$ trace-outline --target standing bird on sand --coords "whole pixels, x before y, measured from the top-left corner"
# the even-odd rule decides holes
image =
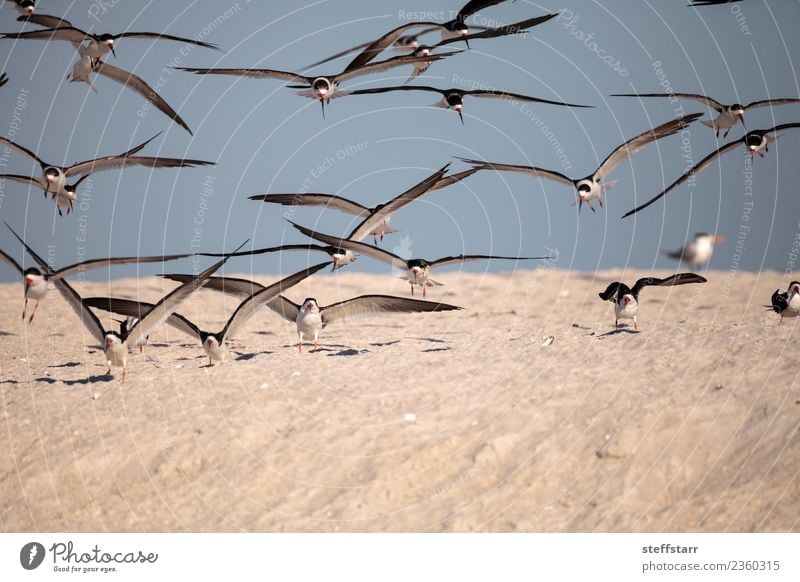
[[[573,187],[578,195],[578,212],[585,202],[594,213],[595,210],[591,203],[591,199],[597,199],[601,207],[603,206],[603,196],[616,182],[603,183],[603,180],[624,161],[650,143],[678,132],[702,115],[698,113],[685,116],[668,122],[637,135],[616,148],[611,153],[592,174],[580,179],[573,179],[559,172],[530,166],[497,163],[461,158],[464,162],[472,164],[478,169],[519,172],[529,174],[535,177],[546,178]]]
[[[637,317],[639,309],[638,295],[645,286],[674,286],[692,283],[704,283],[708,280],[703,277],[693,273],[681,273],[662,279],[650,277],[639,279],[632,288],[620,282],[613,282],[602,292],[598,294],[602,300],[613,302],[615,309],[615,327],[619,327],[619,319],[632,319],[634,323],[634,330],[638,330],[638,324]]]
[[[714,249],[714,244],[720,244],[724,242],[724,236],[703,233],[698,233],[694,235],[693,240],[687,243],[683,248],[676,251],[664,250],[664,254],[672,258],[680,261],[688,266],[695,267],[701,266],[707,263],[710,259]]]
[[[323,328],[334,322],[351,318],[361,318],[379,314],[394,313],[413,313],[461,310],[461,307],[436,302],[382,295],[366,295],[322,307],[314,298],[306,298],[301,305],[296,304],[282,296],[266,305],[288,321],[296,323],[299,340],[298,348],[302,352],[304,338],[313,339],[314,348],[313,352],[317,351],[318,338]]]
[[[800,281],[792,281],[789,285],[788,290],[782,293],[777,289],[772,296],[771,301],[772,305],[768,308],[781,315],[780,325],[785,317],[796,317],[800,316]]]

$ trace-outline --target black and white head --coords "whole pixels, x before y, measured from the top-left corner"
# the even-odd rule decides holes
[[[47,182],[48,186],[52,185],[58,181],[61,175],[61,171],[57,168],[53,167],[46,168],[44,173],[46,182]]]
[[[302,313],[319,313],[319,306],[315,298],[306,298],[303,302],[301,309]]]
[[[758,153],[762,156],[761,151],[766,148],[768,141],[766,134],[754,131],[747,134],[745,139],[748,149],[752,153]]]
[[[220,341],[216,334],[210,333],[201,333],[201,340],[204,348],[210,349],[214,349],[220,347]]]
[[[328,99],[332,96],[333,90],[333,83],[328,79],[324,77],[319,77],[314,80],[312,84],[312,88],[314,92],[315,92],[319,99]]]
[[[745,125],[744,119],[744,115],[745,111],[743,106],[739,103],[735,103],[728,108],[728,112],[736,117],[740,120],[743,125]]]
[[[43,275],[39,269],[35,268],[28,268],[23,272],[25,286],[26,288],[36,284],[43,281],[44,279]]]
[[[18,12],[24,16],[28,16],[33,14],[35,10],[35,0],[15,0],[16,7]]]
[[[105,335],[105,345],[106,349],[114,348],[122,345],[124,339],[116,332],[112,331],[108,331]]]
[[[114,46],[114,40],[113,36],[107,33],[105,33],[97,37],[97,41],[101,46],[109,51],[116,57]]]
[[[792,281],[789,285],[788,290],[788,294],[789,292],[790,296],[800,294],[800,281]]]
[[[417,57],[428,57],[432,55],[432,50],[430,46],[421,46],[416,42],[417,46],[413,50],[412,56]]]

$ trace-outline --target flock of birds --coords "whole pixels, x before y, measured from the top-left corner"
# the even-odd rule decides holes
[[[579,213],[585,203],[594,212],[613,182],[606,179],[625,160],[652,142],[675,135],[703,115],[693,112],[638,134],[613,150],[593,172],[578,179],[546,168],[461,158],[470,168],[451,175],[449,164],[383,204],[370,208],[341,196],[317,193],[252,195],[249,199],[269,204],[331,208],[360,217],[361,221],[345,238],[321,233],[292,222],[293,227],[316,243],[282,245],[268,248],[242,250],[248,240],[232,252],[101,258],[54,269],[6,223],[38,267],[23,268],[12,256],[0,250],[0,259],[18,271],[24,282],[23,320],[32,323],[39,304],[52,284],[103,348],[110,375],[112,366],[120,367],[125,381],[129,349],[144,346],[150,333],[165,323],[199,340],[212,365],[224,359],[227,341],[264,306],[296,325],[301,352],[304,341],[313,342],[315,352],[321,329],[339,320],[376,314],[453,311],[461,307],[426,300],[428,287],[440,285],[431,275],[431,269],[478,260],[537,260],[550,258],[463,254],[434,259],[404,258],[379,247],[379,241],[398,230],[389,225],[392,214],[423,196],[457,183],[480,171],[520,172],[559,183],[575,189]],[[461,119],[465,98],[489,98],[575,108],[591,107],[491,89],[470,90],[406,84],[423,75],[433,63],[464,52],[460,50],[440,50],[463,42],[468,50],[472,41],[519,34],[559,16],[551,13],[493,29],[466,24],[469,16],[506,0],[469,0],[450,22],[408,22],[372,40],[338,53],[297,72],[257,68],[180,68],[194,74],[278,79],[299,90],[298,95],[320,101],[323,111],[333,98],[404,91],[420,91],[439,95],[435,106],[456,111]],[[219,50],[215,44],[152,32],[94,33],[83,31],[61,17],[36,14],[34,0],[10,0],[21,14],[19,20],[42,28],[0,35],[0,39],[62,41],[72,44],[79,56],[68,78],[94,86],[91,78],[97,73],[141,94],[191,135],[191,129],[175,110],[138,76],[104,62],[120,40],[137,38],[174,41]],[[65,279],[72,274],[119,264],[165,262],[198,255],[218,260],[199,275],[167,274],[161,276],[181,284],[155,304],[111,297],[81,297]],[[45,162],[36,153],[2,136],[0,142],[39,164],[42,173],[37,176],[7,174],[0,177],[39,189],[54,202],[59,215],[71,213],[81,182],[94,173],[133,166],[156,168],[180,168],[214,165],[208,161],[138,155],[156,136],[127,151],[67,166]],[[323,307],[312,297],[297,305],[282,294],[330,264],[333,272],[351,263],[361,254],[403,270],[413,296],[420,287],[423,299],[368,294]],[[721,103],[704,95],[680,93],[674,97],[696,101],[718,113],[715,119],[700,122],[724,137],[741,123],[746,135],[717,148],[655,197],[625,214],[623,218],[643,210],[741,144],[750,155],[763,155],[782,131],[800,127],[800,123],[785,123],[768,129],[747,130],[744,115],[750,109],[800,103],[800,99],[766,99],[743,105]],[[216,271],[231,258],[287,251],[322,252],[331,260],[301,270],[266,287],[249,280],[215,276]],[[241,302],[219,332],[204,331],[176,310],[201,287],[240,297]],[[631,286],[614,281],[598,296],[614,303],[616,327],[621,319],[630,319],[638,331],[639,292],[646,286],[670,286],[706,282],[705,278],[694,273],[679,273],[666,278],[644,277]],[[413,67],[405,85],[349,90],[339,87],[353,78],[404,66]],[[668,255],[692,267],[706,264],[721,237],[701,232],[684,248]],[[800,316],[800,282],[793,281],[786,292],[773,294],[771,308],[783,317]],[[313,76],[304,72],[352,53],[356,55],[340,73]],[[92,308],[123,316],[118,329],[107,329]],[[673,96],[665,93],[617,94],[614,96],[644,98]],[[421,39],[439,33],[439,41],[424,45]],[[379,56],[392,49],[401,54],[380,60]],[[695,5],[724,3],[704,0]],[[1,75],[0,87],[8,81]]]

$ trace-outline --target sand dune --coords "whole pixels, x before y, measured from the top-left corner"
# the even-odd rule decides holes
[[[232,360],[210,369],[198,343],[165,326],[154,335],[143,355],[133,354],[126,384],[106,376],[102,353],[82,346],[91,342],[57,292],[50,292],[31,327],[20,322],[21,285],[0,285],[0,384],[4,425],[0,433],[0,527],[4,530],[167,531],[783,531],[800,529],[797,351],[800,329],[761,307],[784,281],[781,273],[708,273],[709,284],[642,291],[641,332],[612,330],[613,308],[596,296],[620,271],[589,275],[544,269],[499,275],[445,273],[431,297],[466,307],[464,312],[387,317],[341,323],[326,329],[319,354],[298,353],[294,329],[266,310],[235,339]],[[324,304],[361,293],[409,293],[405,284],[388,276],[344,274],[309,279],[288,295],[297,301],[310,294]],[[180,311],[206,328],[220,327],[237,302],[203,290]],[[172,284],[150,279],[114,281],[114,295],[153,300]],[[83,295],[108,295],[108,284],[75,284]]]

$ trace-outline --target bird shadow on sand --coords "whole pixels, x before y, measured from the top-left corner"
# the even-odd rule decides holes
[[[447,347],[435,348],[430,348],[422,350],[421,351],[422,353],[441,352],[452,350],[452,348],[448,346]]]
[[[259,351],[261,352],[245,353],[233,352],[235,355],[235,361],[248,361],[262,355],[269,355],[275,352],[271,351]]]
[[[355,356],[367,353],[370,351],[366,349],[359,350],[354,348],[348,348],[338,351],[333,350],[329,349],[325,350],[321,348],[317,351],[327,351],[332,352],[325,355],[330,356],[340,356],[344,357]]]
[[[614,329],[605,333],[601,334],[596,337],[601,338],[621,334],[637,335],[642,332],[633,329],[629,327],[623,327]]]
[[[17,335],[16,334],[9,332],[5,332],[7,331],[0,330],[0,337],[13,336]]]
[[[106,383],[114,381],[114,375],[102,374],[104,375],[96,375],[81,379],[73,380],[63,380],[47,377],[36,378],[35,381],[50,384],[62,383],[68,386],[79,385],[87,385],[101,382]]]
[[[383,342],[379,342],[368,344],[375,347],[380,347],[392,345],[399,343],[400,343],[401,340],[393,340],[391,341]]]
[[[419,338],[412,338],[421,341],[426,341],[432,343],[447,343],[445,342],[447,341],[434,338],[428,338],[423,337]]]
[[[68,368],[77,367],[81,365],[81,363],[79,362],[65,362],[67,363],[47,366],[50,368]]]

